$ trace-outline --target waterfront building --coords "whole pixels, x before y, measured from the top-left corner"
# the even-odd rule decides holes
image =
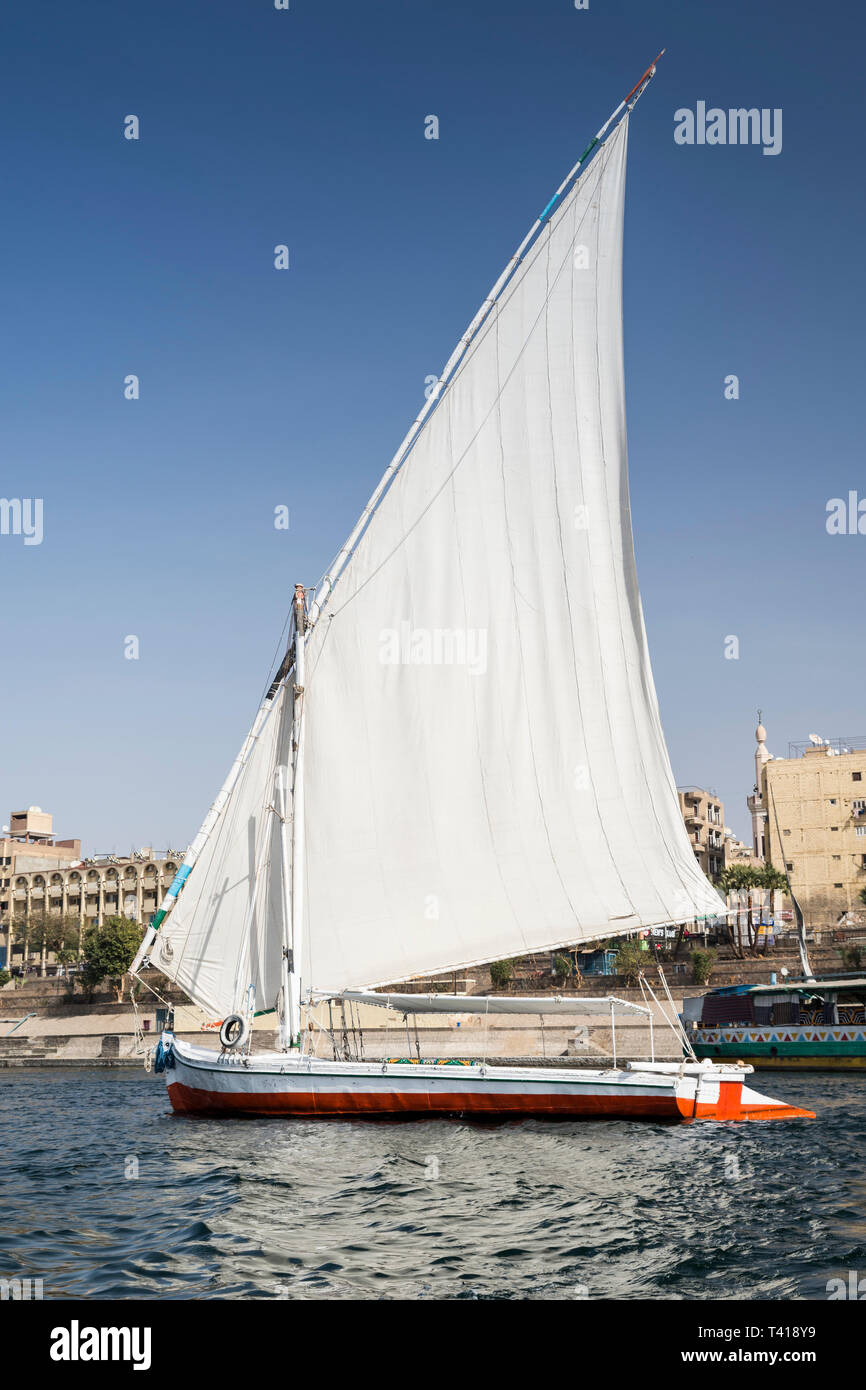
[[[866,911],[859,895],[866,885],[866,738],[824,739],[812,734],[807,742],[790,744],[788,758],[768,757],[761,767],[760,801],[765,817],[765,852],[767,860],[782,872],[787,868],[808,928],[834,927],[846,912],[858,917]]]
[[[731,829],[726,827],[724,834],[725,838],[724,855],[725,867],[741,865],[749,867],[761,867],[763,861],[759,859],[754,852],[753,847],[740,840]]]
[[[125,855],[103,853],[81,858],[80,840],[56,841],[52,833],[52,817],[35,806],[25,813],[14,813],[0,846],[0,966],[23,963],[23,946],[14,944],[14,923],[28,917],[32,920],[45,914],[77,918],[82,932],[109,917],[121,915],[145,925],[155,913],[182,860],[184,851],[168,849],[160,852],[149,846]]]
[[[4,826],[0,838],[0,869],[3,877],[17,869],[23,872],[48,869],[69,864],[80,858],[81,844],[80,839],[56,840],[53,831],[53,816],[37,806],[31,806],[26,811],[11,812],[8,826]]]
[[[709,878],[714,879],[721,874],[725,866],[725,834],[723,802],[714,793],[698,787],[690,786],[677,788],[678,801],[695,856],[703,871]]]

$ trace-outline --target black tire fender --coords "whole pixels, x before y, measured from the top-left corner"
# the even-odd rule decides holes
[[[232,1014],[224,1019],[220,1026],[219,1035],[222,1046],[228,1050],[233,1050],[243,1045],[247,1040],[249,1033],[249,1026],[245,1017],[239,1014]]]

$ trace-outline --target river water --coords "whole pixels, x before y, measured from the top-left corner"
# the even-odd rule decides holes
[[[436,1120],[412,1123],[205,1119],[172,1115],[162,1078],[135,1071],[0,1071],[0,1278],[42,1278],[45,1298],[255,1298],[826,1299],[828,1280],[866,1269],[866,1076],[758,1073],[756,1089],[819,1112],[817,1121],[669,1126],[607,1121],[482,1125]]]

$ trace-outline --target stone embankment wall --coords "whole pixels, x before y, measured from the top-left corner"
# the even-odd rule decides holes
[[[566,1016],[548,1016],[542,1028],[538,1017],[518,1015],[460,1016],[422,1015],[407,1029],[401,1014],[367,1006],[358,1010],[365,1058],[414,1057],[419,1041],[423,1057],[457,1057],[596,1065],[608,1064],[612,1053],[608,1013],[586,1013],[581,994],[574,994],[574,1010]],[[29,1017],[20,1014],[16,1025],[5,1010],[5,996],[0,996],[0,1068],[27,1066],[118,1066],[142,1064],[133,1006],[104,1005],[96,1012],[70,1007],[62,1017],[55,1009]],[[647,1058],[650,1053],[650,1032],[645,1016],[631,1014],[617,1019],[617,1060]],[[204,1016],[189,1007],[179,1007],[176,1016],[176,1031],[184,1040],[214,1048],[220,1046],[215,1031],[203,1028]],[[658,1012],[653,1026],[653,1044],[658,1058],[678,1056],[677,1040]],[[253,1039],[253,1050],[269,1050],[275,1046],[274,1018],[257,1018]],[[331,1040],[323,1030],[329,1019],[322,1008],[319,1021],[324,1028],[312,1030],[311,1040],[322,1057],[332,1056]],[[141,1011],[138,1022],[150,1025],[144,1036],[145,1045],[152,1048],[157,1040],[154,1012]],[[348,1039],[354,1051],[361,1040],[356,1032]],[[619,992],[640,1001],[639,990]]]
[[[617,976],[589,976],[564,984],[534,971],[529,977],[519,976],[507,993],[565,996],[574,1000],[574,1014],[567,1017],[548,1016],[542,1029],[535,1016],[491,1015],[488,1019],[464,1016],[445,1025],[440,1015],[418,1016],[422,1055],[545,1062],[570,1060],[573,1064],[599,1065],[611,1060],[611,1028],[605,1017],[581,1012],[581,1001],[607,995],[642,1004],[642,993]],[[143,1064],[136,1042],[134,1009],[129,1002],[119,1005],[111,992],[96,993],[89,1002],[63,980],[29,978],[26,983],[0,989],[0,1067],[33,1066],[130,1066]],[[789,952],[740,959],[720,950],[709,987],[733,984],[765,984],[785,966],[793,977],[800,973],[799,958]],[[383,1016],[381,1009],[365,1009],[363,1021],[364,1054],[370,1058],[409,1056],[415,1053],[415,1028],[407,1032],[400,1015]],[[617,1060],[648,1058],[650,1054],[650,1033],[645,1019],[637,1015],[617,1019]],[[175,991],[160,990],[175,1006],[178,1035],[199,1045],[219,1047],[215,1031],[203,1030],[204,1016]],[[682,959],[662,966],[678,1012],[683,999],[706,992],[691,982],[691,965],[685,952]],[[652,1041],[657,1058],[678,1056],[678,1040],[656,1009]],[[837,947],[823,944],[810,950],[815,973],[840,971],[841,963]],[[275,1045],[273,1017],[256,1019],[253,1050],[269,1050]],[[145,1037],[150,1048],[157,1042],[155,999],[149,994],[140,1003],[140,1022],[150,1025]],[[491,992],[489,970],[478,968],[469,979],[458,978],[458,989],[480,994]],[[661,1000],[663,989],[649,956],[645,975]],[[331,1056],[330,1040],[319,1034],[319,1055]]]

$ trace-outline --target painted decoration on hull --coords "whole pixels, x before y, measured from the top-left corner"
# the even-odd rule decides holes
[[[734,1025],[699,1029],[691,1042],[698,1058],[748,1061],[761,1068],[800,1067],[811,1069],[848,1070],[866,1068],[866,1028],[841,1025],[831,1026],[806,1026],[748,1027]]]
[[[837,1043],[848,1043],[858,1045],[866,1054],[866,1028],[840,1025],[816,1027],[784,1026],[774,1027],[743,1027],[737,1026],[700,1029],[696,1041],[701,1044],[730,1043],[786,1044],[802,1042],[831,1045]]]

